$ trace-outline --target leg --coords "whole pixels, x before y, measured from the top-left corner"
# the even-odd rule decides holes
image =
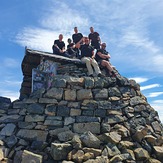
[[[84,57],[80,60],[83,61],[85,64],[86,62],[86,67],[87,67],[89,75],[93,75],[93,71],[92,67],[90,63],[90,58],[88,57]]]
[[[100,68],[99,68],[98,64],[95,59],[94,60],[93,58],[91,63],[93,66],[97,75],[100,74],[101,74]]]
[[[103,60],[102,59],[101,64],[102,66],[106,67],[109,72],[110,75],[116,76],[116,74],[115,74],[111,65],[109,61]]]

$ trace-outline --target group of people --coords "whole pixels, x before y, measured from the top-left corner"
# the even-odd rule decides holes
[[[69,38],[67,41],[68,41],[67,49],[65,49],[65,44],[63,40],[63,35],[61,34],[59,35],[59,39],[55,40],[54,41],[54,45],[52,46],[53,52],[54,54],[64,56],[70,58],[77,58],[81,59],[82,62],[86,63],[86,68],[87,66],[89,76],[92,77],[93,77],[93,67],[98,77],[103,77],[104,75],[102,74],[100,69],[99,66],[101,67],[105,67],[107,71],[107,73],[111,76],[116,77],[116,75],[113,70],[113,68],[109,61],[110,57],[109,51],[108,53],[106,50],[106,43],[101,43],[101,41],[100,36],[98,32],[95,32],[93,27],[90,27],[90,35],[89,33],[88,37],[84,37],[81,33],[78,32],[78,28],[76,27],[74,27],[74,34],[72,35],[72,39]],[[96,48],[96,52],[95,54],[95,50]]]

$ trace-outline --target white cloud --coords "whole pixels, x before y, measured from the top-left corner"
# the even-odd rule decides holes
[[[19,99],[19,92],[18,92],[7,90],[0,89],[0,93],[2,97],[6,97],[11,99],[11,101],[13,101]]]
[[[146,96],[149,97],[156,97],[162,95],[163,95],[163,92],[154,92],[150,93]]]
[[[150,84],[152,85],[142,86],[140,88],[141,91],[153,88],[160,87],[162,85],[158,84]]]
[[[163,100],[155,100],[150,103],[150,104],[158,113],[160,119],[163,124]]]
[[[2,62],[3,66],[13,68],[20,66],[20,64],[16,59],[10,58],[4,58],[4,60]]]
[[[134,80],[138,83],[142,83],[148,81],[149,79],[148,78],[140,77],[132,77],[134,78],[130,78],[128,79],[133,79]]]

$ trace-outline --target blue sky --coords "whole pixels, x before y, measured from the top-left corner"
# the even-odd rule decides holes
[[[22,80],[21,62],[24,56],[25,46],[37,50],[52,52],[51,47],[53,43],[54,39],[58,39],[58,36],[61,32],[64,36],[64,40],[67,44],[67,38],[72,36],[73,32],[73,27],[77,26],[80,32],[87,36],[89,33],[89,27],[93,26],[95,30],[100,33],[101,40],[107,44],[107,49],[111,55],[111,62],[124,77],[135,79],[140,84],[142,93],[146,96],[149,103],[153,107],[158,111],[160,119],[163,123],[163,11],[163,0],[139,0],[135,1],[129,0],[93,0],[95,1],[84,0],[80,1],[76,0],[26,0],[1,0],[0,5],[0,58],[1,62],[0,67],[0,96],[8,97],[12,100],[18,99]]]

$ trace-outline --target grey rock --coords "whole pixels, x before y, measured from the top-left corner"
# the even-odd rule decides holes
[[[47,105],[45,109],[45,114],[51,116],[55,116],[56,114],[57,106],[53,104],[49,105]]]
[[[58,106],[57,111],[57,116],[62,116],[66,117],[69,116],[70,112],[70,109],[68,107],[64,106]]]
[[[44,105],[39,104],[35,103],[30,105],[27,107],[27,112],[31,114],[43,114],[44,110]]]
[[[80,134],[81,133],[85,133],[83,132],[89,131],[94,134],[100,134],[100,123],[98,122],[90,122],[88,123],[74,123],[73,126],[73,130],[75,133],[79,133]]]
[[[68,152],[69,153],[72,149],[72,148],[71,144],[65,143],[52,143],[51,146],[51,156],[52,156],[54,160],[62,160],[67,159]]]
[[[134,96],[136,97],[131,98],[130,103],[131,106],[134,106],[140,104],[146,104],[146,101],[140,97],[138,96]]]
[[[85,83],[85,88],[89,89],[90,87],[90,89],[94,87],[94,79],[89,77],[85,77],[84,79]]]
[[[67,84],[67,83],[66,79],[57,78],[57,77],[53,80],[52,85],[52,87],[61,88],[65,88]]]
[[[124,122],[124,118],[122,116],[118,115],[109,115],[105,118],[105,122],[106,122],[110,124],[114,124],[122,122]]]
[[[121,93],[117,87],[111,87],[108,89],[108,93],[110,97],[114,96],[121,97]]]
[[[11,149],[17,142],[18,141],[16,136],[12,135],[12,136],[6,138],[5,141],[8,147]]]
[[[85,146],[88,147],[93,148],[97,148],[98,149],[100,147],[101,141],[93,134],[89,131],[87,132],[86,132],[80,136],[80,139]]]
[[[63,88],[52,88],[48,90],[47,93],[44,94],[44,97],[58,99],[56,100],[61,100],[63,95]]]
[[[82,90],[78,90],[77,93],[77,100],[80,100],[78,101],[88,99],[92,99],[93,97],[91,89],[80,89]]]
[[[25,122],[43,122],[45,118],[45,116],[43,115],[26,115],[25,118]]]
[[[20,128],[29,129],[33,129],[36,125],[36,123],[30,122],[18,122],[18,127]]]
[[[108,90],[104,88],[105,89],[95,89],[93,90],[93,94],[95,99],[108,99]]]
[[[80,116],[76,116],[76,121],[77,123],[86,122],[100,122],[100,118],[98,117],[94,117]]]
[[[64,142],[66,142],[72,139],[74,135],[74,133],[72,131],[68,130],[69,131],[62,132],[58,134],[58,137],[59,141]]]
[[[65,100],[70,101],[75,101],[76,99],[76,90],[72,89],[73,90],[67,89],[69,90],[65,90],[64,94]]]
[[[9,136],[11,136],[14,132],[16,128],[15,124],[14,124],[10,123],[12,124],[8,124],[1,130],[0,135]]]
[[[1,117],[0,118],[0,123],[15,123],[23,120],[24,119],[23,116],[17,115],[5,115]]]
[[[44,98],[39,98],[39,103],[42,104],[58,104],[58,101],[56,99]]]
[[[65,127],[66,126],[74,123],[75,122],[75,118],[71,117],[65,117],[64,122]]]
[[[42,141],[46,141],[46,140],[48,133],[47,131],[35,130],[20,129],[17,134],[17,137],[19,137],[26,140],[33,140]]]
[[[31,152],[26,150],[24,150],[22,154],[22,162],[20,163],[27,163],[27,159],[28,161],[29,162],[42,163],[43,156],[42,158],[42,156]]]

